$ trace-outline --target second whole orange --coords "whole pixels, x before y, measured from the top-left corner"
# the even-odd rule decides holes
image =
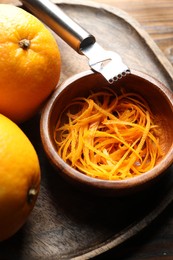
[[[1,160],[0,167],[0,241],[6,240],[16,233],[23,225],[26,221],[33,208],[35,205],[38,195],[40,187],[40,177],[41,173],[39,161],[37,154],[33,146],[30,141],[20,128],[16,124],[6,117],[0,113],[0,156]]]
[[[51,32],[46,27],[46,26],[35,17],[21,8],[7,4],[0,4],[0,112],[14,121],[14,122],[19,123],[27,120],[35,114],[55,88],[59,81],[61,64],[59,48],[55,39]]]

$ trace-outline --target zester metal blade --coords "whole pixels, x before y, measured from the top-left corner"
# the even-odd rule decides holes
[[[93,71],[100,73],[104,76],[107,81],[111,84],[119,79],[120,79],[130,73],[130,71],[128,67],[123,63],[121,56],[117,53],[112,51],[108,51],[103,48],[97,43],[95,41],[95,43],[82,49],[81,51],[89,60],[89,65]]]

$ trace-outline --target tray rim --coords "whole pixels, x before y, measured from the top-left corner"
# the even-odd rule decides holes
[[[89,259],[100,255],[103,253],[107,252],[112,249],[117,247],[136,235],[151,224],[173,201],[173,189],[169,189],[166,196],[163,197],[160,204],[155,206],[153,210],[148,213],[136,223],[134,222],[121,231],[121,236],[116,234],[109,238],[109,240],[104,242],[100,243],[98,247],[94,246],[94,248],[90,247],[88,251],[84,253],[84,251],[81,255],[79,251],[78,256],[70,258],[73,260],[80,260]],[[136,31],[149,47],[163,68],[173,81],[173,67],[171,63],[164,54],[148,33],[144,30],[138,21],[126,12],[121,9],[114,6],[109,5],[101,3],[97,3],[92,1],[88,1],[83,2],[79,0],[52,0],[52,2],[58,5],[74,5],[87,7],[91,8],[102,9],[107,12],[119,17],[127,23],[136,30]],[[17,6],[22,6],[21,2],[20,4],[16,3]]]
[[[161,202],[159,205],[158,205],[151,211],[146,216],[136,223],[137,222],[134,222],[129,226],[122,230],[120,236],[115,235],[110,238],[108,242],[104,242],[98,247],[87,252],[88,253],[83,253],[82,255],[71,258],[73,260],[80,260],[89,259],[100,255],[107,252],[112,249],[124,243],[130,239],[131,238],[138,234],[152,223],[172,202],[173,200],[173,189],[171,189]]]
[[[82,6],[86,7],[99,9],[99,8],[104,10],[107,12],[119,17],[132,27],[133,27],[143,40],[150,48],[155,56],[155,57],[159,62],[172,80],[173,80],[173,67],[171,63],[167,58],[163,52],[151,37],[145,29],[143,29],[141,24],[134,18],[125,11],[117,7],[102,3],[97,3],[92,1],[86,0],[83,2],[80,0],[50,0],[54,3],[58,5],[73,5]]]

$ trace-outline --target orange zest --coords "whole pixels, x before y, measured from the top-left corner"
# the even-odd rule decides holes
[[[112,89],[105,88],[105,90],[92,94],[86,98],[82,97],[76,98],[66,107],[59,117],[54,133],[54,137],[57,147],[57,151],[60,157],[74,168],[82,172],[91,177],[108,180],[120,180],[136,176],[152,169],[156,164],[158,159],[163,156],[159,142],[159,127],[154,122],[154,117],[147,103],[139,94],[122,92],[118,97]],[[62,126],[62,117],[66,116],[66,121]]]

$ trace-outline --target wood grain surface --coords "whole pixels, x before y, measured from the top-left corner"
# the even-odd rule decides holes
[[[24,230],[10,241],[9,244],[4,243],[0,248],[0,259],[10,260],[11,259],[27,259],[21,255],[29,250],[25,241],[30,241],[36,256],[37,251],[43,253],[45,247],[49,244],[47,257],[44,259],[59,259],[53,258],[51,253],[55,246],[52,232],[49,237],[51,244],[41,239],[37,233],[33,234],[37,237],[37,243],[33,244],[33,235],[26,238],[24,233],[29,234],[32,223],[35,228],[35,232],[43,230],[42,236],[46,228],[40,225],[45,221],[49,221],[49,230],[53,230],[56,217],[59,219],[58,228],[58,236],[61,237],[68,231],[62,228],[68,222],[70,233],[65,235],[72,238],[70,246],[78,247],[73,241],[75,235],[78,235],[81,244],[82,238],[86,240],[86,235],[90,230],[92,235],[96,238],[97,243],[101,243],[102,236],[109,236],[115,232],[120,231],[122,224],[118,215],[116,220],[121,222],[118,230],[116,224],[111,231],[113,220],[111,218],[110,225],[104,224],[104,220],[108,221],[110,212],[109,206],[103,205],[107,211],[102,217],[101,222],[96,221],[97,214],[95,210],[101,213],[101,206],[100,202],[94,210],[94,205],[89,200],[85,206],[81,204],[77,191],[72,191],[72,198],[71,202],[75,202],[73,211],[68,209],[69,202],[67,202],[68,197],[57,199],[57,195],[60,196],[64,194],[62,190],[69,187],[57,177],[53,176],[53,182],[47,179],[46,175],[43,176],[42,199],[38,202],[37,211],[32,215],[36,218],[34,221],[30,220]],[[172,67],[166,62],[165,55],[173,65],[173,53],[172,49],[173,45],[173,0],[153,1],[147,0],[143,1],[119,0],[110,1],[96,0],[92,2],[102,3],[120,8],[134,17],[149,34],[156,44],[162,50],[165,56],[156,49],[156,52],[160,55],[159,59],[155,58],[151,54],[146,63],[149,63],[156,76],[161,77],[160,79],[170,86],[172,85]],[[101,259],[122,259],[129,260],[154,259],[159,260],[163,258],[167,260],[173,259],[173,208],[171,203],[162,214],[143,231],[134,237],[114,249],[110,247],[110,251],[94,258]],[[32,128],[32,121],[25,124],[23,128],[26,133],[34,143],[39,153],[41,148],[37,138],[39,139],[39,130],[36,126]],[[164,199],[164,193],[167,194],[167,189],[163,190],[162,186],[156,189],[152,197],[152,190],[146,199],[151,200],[151,205],[156,205],[160,198]],[[135,201],[137,207],[135,212],[141,216],[138,207],[143,215],[145,209],[149,211],[152,210],[143,196],[139,204],[138,200]],[[91,225],[87,228],[86,224],[86,220],[94,218],[96,230],[95,235]],[[41,158],[42,167],[47,170],[50,166],[42,153]],[[76,207],[80,207],[87,216],[78,216],[76,219]],[[50,220],[48,215],[44,214],[41,209],[43,207],[50,212],[52,209],[52,215]],[[127,209],[126,214],[130,219],[129,225],[134,220],[131,214],[128,215],[130,207],[126,203]],[[64,245],[70,242],[64,240],[59,245],[60,251],[65,249]],[[1,3],[11,3],[16,4],[20,2],[13,0],[1,0]],[[148,54],[148,46],[145,41],[140,44],[146,47],[144,52]],[[118,201],[117,204],[113,202],[109,203],[113,206],[116,205],[122,206],[122,201]],[[56,181],[60,182],[61,187],[57,192],[56,187]],[[46,188],[51,189],[49,198],[46,197]],[[93,210],[89,217],[86,207]],[[70,70],[64,77],[68,76],[75,71]],[[78,227],[76,221],[79,221],[82,225]],[[36,132],[36,136],[29,130],[31,129]],[[87,237],[87,241],[89,244],[92,239]],[[135,50],[135,61],[137,61],[137,53]],[[8,257],[5,257],[5,253],[9,251]],[[162,206],[164,209],[164,200],[162,200]],[[135,35],[134,40],[137,35],[132,33],[131,36]],[[66,215],[67,222],[63,219]],[[166,65],[166,71],[162,70]],[[67,253],[67,259],[71,259]],[[151,219],[146,220],[149,224]],[[147,226],[144,220],[143,225]],[[64,48],[62,43],[60,43],[62,48]],[[130,61],[131,66],[134,61]],[[70,227],[76,223],[76,226]],[[11,251],[8,249],[11,245]],[[31,257],[28,259],[37,259]],[[36,118],[37,124],[39,119]],[[163,63],[159,63],[162,59]],[[158,66],[155,66],[155,61]],[[128,217],[125,216],[124,220]],[[73,69],[76,70],[75,66]]]

